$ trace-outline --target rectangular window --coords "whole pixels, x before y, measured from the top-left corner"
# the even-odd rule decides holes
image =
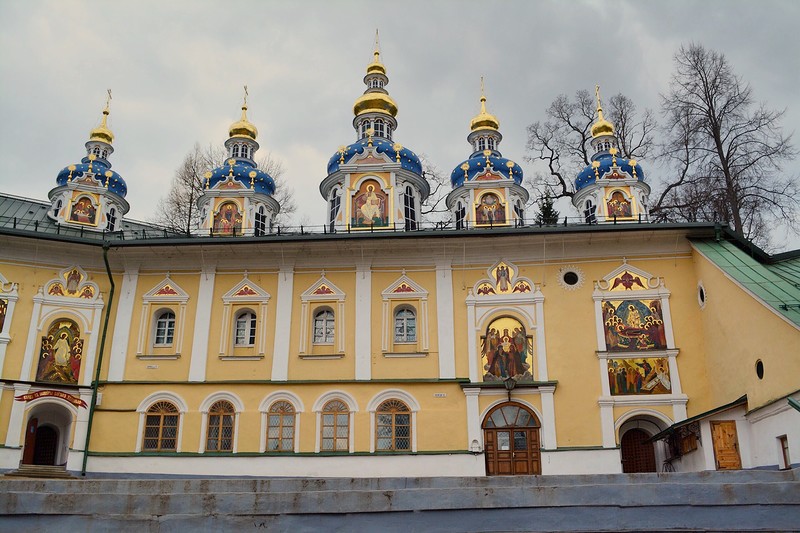
[[[788,439],[786,435],[778,437],[782,463],[781,468],[783,469],[787,469],[791,468],[791,460],[789,454],[789,450]]]

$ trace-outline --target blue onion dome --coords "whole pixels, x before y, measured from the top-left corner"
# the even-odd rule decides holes
[[[635,177],[638,181],[645,182],[645,171],[635,160],[613,155],[608,152],[603,152],[595,155],[592,159],[592,164],[584,168],[578,175],[575,181],[575,187],[576,191],[580,190],[590,185],[595,183],[597,179],[603,178],[610,179],[620,179],[630,177]],[[615,172],[612,168],[616,166],[619,170]],[[629,176],[622,175],[619,171],[628,175]]]
[[[123,198],[127,195],[127,185],[121,176],[115,171],[111,170],[111,166],[106,159],[96,159],[90,155],[83,158],[79,164],[70,165],[62,169],[58,174],[56,180],[58,186],[63,186],[70,182],[81,178],[87,174],[93,173],[96,180],[99,180],[110,192],[114,193]]]
[[[250,160],[242,158],[230,158],[225,161],[225,164],[206,174],[206,188],[212,188],[219,183],[227,180],[232,183],[237,182],[246,188],[251,189],[257,192],[269,195],[275,194],[275,183],[272,177],[267,173],[257,168],[254,162]]]
[[[466,181],[472,181],[475,177],[484,173],[488,167],[492,172],[498,174],[507,179],[513,179],[516,184],[521,185],[523,180],[523,172],[521,167],[516,163],[508,159],[501,156],[496,152],[491,152],[488,156],[484,153],[476,152],[470,158],[463,162],[452,171],[451,176],[451,183],[454,188],[461,186]]]
[[[342,148],[334,154],[329,160],[327,167],[328,176],[337,171],[340,165],[348,161],[356,154],[363,154],[366,148],[371,144],[379,154],[385,154],[392,160],[400,163],[402,168],[419,175],[422,175],[422,165],[418,156],[411,150],[401,145],[382,138],[363,138],[354,143]]]

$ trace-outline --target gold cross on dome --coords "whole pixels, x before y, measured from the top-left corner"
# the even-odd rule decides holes
[[[244,90],[244,95],[243,106],[247,107],[247,99],[249,94],[247,85],[245,85],[243,86]]]

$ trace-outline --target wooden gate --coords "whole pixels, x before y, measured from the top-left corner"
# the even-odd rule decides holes
[[[620,440],[621,451],[622,469],[624,473],[656,472],[656,467],[655,452],[653,443],[649,442],[650,436],[647,432],[637,428],[633,428],[625,432]]]

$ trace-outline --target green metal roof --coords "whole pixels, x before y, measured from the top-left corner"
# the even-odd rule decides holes
[[[800,254],[782,254],[786,259],[773,257],[771,261],[760,260],[744,251],[728,240],[703,239],[692,239],[692,243],[695,248],[737,282],[794,324],[800,328]]]

